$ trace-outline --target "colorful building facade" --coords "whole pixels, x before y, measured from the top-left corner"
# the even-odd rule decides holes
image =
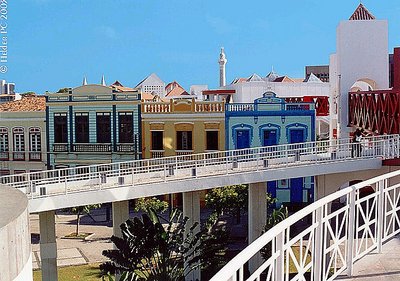
[[[29,96],[17,101],[11,101],[0,105],[0,176],[20,173],[41,171],[46,169],[46,144],[45,97],[33,96]]]
[[[215,102],[195,101],[195,99],[182,99],[176,100],[172,99],[168,101],[154,102],[142,102],[142,137],[143,149],[142,154],[144,158],[153,158],[216,151],[225,149],[225,106],[224,102]]]
[[[50,168],[57,168],[104,163],[127,161],[140,158],[141,148],[140,129],[140,93],[135,89],[127,88],[117,82],[109,86],[91,84],[74,88],[65,93],[47,93],[46,98],[46,108],[48,155],[48,161]]]
[[[277,98],[275,93],[271,92],[266,92],[262,97],[255,100],[254,103],[240,103],[226,104],[226,122],[225,126],[226,130],[226,149],[241,149],[253,147],[267,146],[291,143],[297,143],[311,141],[315,141],[315,105],[313,102],[307,103],[302,102],[298,103],[292,102],[286,104],[285,99]],[[307,177],[303,178],[299,178],[268,182],[268,192],[278,199],[277,204],[290,203],[301,206],[312,201],[314,196],[314,181],[313,177]]]

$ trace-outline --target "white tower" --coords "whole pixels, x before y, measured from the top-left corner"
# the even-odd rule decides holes
[[[377,20],[361,3],[352,15],[348,20],[340,22],[337,28],[337,45],[336,54],[331,56],[330,67],[331,100],[337,102],[337,122],[338,137],[347,137],[351,129],[347,127],[348,123],[348,93],[353,84],[360,79],[366,79],[373,80],[376,84],[376,89],[387,89],[389,85],[388,42],[388,25],[386,20]],[[334,109],[336,105],[330,107]]]
[[[102,76],[101,83],[102,86],[106,86],[105,78],[103,74]]]
[[[220,71],[220,87],[222,87],[226,86],[226,77],[225,66],[227,62],[227,60],[224,52],[224,48],[222,46],[221,48],[220,57],[218,63],[219,63]]]

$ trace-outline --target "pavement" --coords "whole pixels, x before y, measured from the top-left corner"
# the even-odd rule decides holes
[[[400,236],[397,236],[383,245],[382,253],[378,253],[375,251],[365,256],[355,263],[354,268],[354,273],[352,277],[342,276],[338,277],[337,280],[356,281],[367,281],[371,280],[376,281],[391,281],[400,280]]]
[[[65,236],[75,232],[76,228],[76,216],[63,211],[57,211],[56,216],[56,232],[57,254],[57,266],[81,265],[86,264],[99,263],[109,260],[102,255],[102,250],[113,249],[113,243],[109,240],[113,233],[112,226],[112,221],[107,221],[106,208],[102,208],[91,211],[91,216],[86,215],[81,217],[80,232],[93,233],[87,240],[79,239],[66,239]],[[36,213],[30,216],[30,222],[32,249],[33,268],[38,270],[41,266],[40,261],[40,254],[39,217]],[[235,229],[232,238],[237,241],[231,245],[232,249],[237,251],[244,248],[247,242],[244,238],[246,235],[246,229],[241,225],[231,226]],[[201,213],[202,222],[209,216],[210,211],[202,208]],[[247,215],[242,215],[242,224],[247,224]],[[131,212],[129,217],[141,216],[141,213]],[[162,216],[167,217],[168,213]]]
[[[106,215],[105,208],[92,211],[91,217],[85,216],[81,217],[80,232],[93,233],[93,235],[86,240],[80,239],[65,239],[64,236],[74,232],[76,228],[76,216],[63,212],[57,212],[56,218],[57,256],[57,262],[58,266],[76,265],[98,263],[106,261],[106,257],[102,256],[102,251],[108,249],[112,249],[113,244],[110,240],[112,233],[112,222],[106,220]],[[36,269],[40,268],[40,257],[39,216],[35,214],[30,216],[30,222],[33,259],[33,268]]]

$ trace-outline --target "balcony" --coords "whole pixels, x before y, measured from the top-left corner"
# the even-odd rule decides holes
[[[9,160],[9,152],[7,151],[1,151],[0,154],[0,160]]]
[[[121,143],[116,145],[116,151],[119,152],[129,152],[133,153],[136,152],[135,148],[135,144],[131,143],[129,143],[121,144]]]
[[[89,143],[84,143],[86,144],[72,144],[72,151],[75,152],[112,152],[112,147],[110,143],[108,144]]]
[[[160,158],[164,157],[165,150],[150,150],[151,156],[151,158]]]
[[[24,161],[25,159],[25,152],[23,151],[14,151],[13,154],[13,160],[16,161]]]
[[[29,152],[29,161],[41,161],[42,159],[42,153],[37,151],[38,152]]]
[[[175,151],[177,156],[185,155],[189,155],[193,154],[193,150],[177,150]]]
[[[53,152],[68,152],[69,150],[69,145],[66,143],[55,143],[57,144],[53,144]]]

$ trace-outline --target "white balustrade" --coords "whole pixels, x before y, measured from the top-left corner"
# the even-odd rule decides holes
[[[400,175],[400,171],[395,171],[348,187],[315,202],[296,213],[280,223],[261,236],[236,256],[211,279],[211,281],[236,280],[296,281],[305,280],[325,281],[332,280],[342,274],[352,275],[353,264],[367,254],[375,250],[382,251],[382,243],[400,233],[400,183],[394,183],[394,179]],[[254,272],[246,273],[242,269],[247,267],[249,260],[267,246],[271,247],[270,257]],[[312,222],[301,229],[299,235],[295,232],[296,224],[312,215]],[[346,198],[346,202],[338,206],[336,210],[331,211],[332,203],[337,202],[342,198]],[[374,192],[368,195],[364,194],[363,189],[374,187]],[[300,249],[296,254],[295,248]]]
[[[178,156],[139,160],[124,162],[63,169],[4,176],[0,178],[0,184],[6,184],[20,189],[32,198],[46,197],[74,192],[81,192],[112,188],[123,186],[141,185],[167,181],[179,181],[187,179],[198,178],[220,175],[227,175],[248,172],[289,167],[306,166],[311,164],[330,163],[374,158],[391,159],[399,156],[399,136],[395,135],[364,138],[361,154],[352,158],[351,151],[354,146],[349,139],[341,139],[330,141],[321,141],[234,150],[211,152],[199,154],[191,154],[191,151],[184,151]]]

